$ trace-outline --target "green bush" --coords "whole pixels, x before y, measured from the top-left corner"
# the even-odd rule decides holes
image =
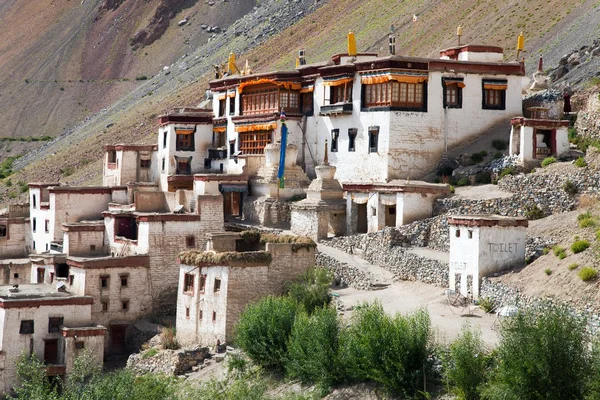
[[[593,216],[590,211],[586,211],[585,213],[582,213],[577,216],[577,220],[580,221],[593,218]]]
[[[489,153],[485,150],[481,150],[479,153],[482,157],[486,157],[488,154]]]
[[[585,240],[581,239],[583,240],[576,240],[571,246],[571,248],[572,252],[576,254],[585,251],[590,245],[589,241]]]
[[[158,354],[158,350],[155,348],[151,348],[149,349],[143,353],[142,352],[142,357],[143,359],[150,358]]]
[[[569,265],[568,268],[571,271],[576,269],[580,266],[576,263],[573,263]]]
[[[443,364],[445,377],[451,387],[453,392],[461,399],[468,400],[476,400],[480,398],[479,393],[479,387],[486,381],[486,377],[488,373],[488,358],[484,344],[481,338],[480,332],[472,329],[465,325],[462,329],[461,335],[450,345],[449,352]]]
[[[558,257],[561,253],[565,252],[567,250],[563,247],[558,245],[555,245],[552,249],[554,255]]]
[[[470,185],[471,183],[468,177],[462,177],[456,182],[455,186],[459,187],[464,186]]]
[[[501,151],[502,150],[506,150],[508,146],[508,145],[507,141],[501,139],[497,139],[492,141],[492,147],[497,150]]]
[[[548,157],[544,159],[541,164],[542,167],[545,167],[553,163],[557,162],[556,158],[554,157]]]
[[[386,390],[394,395],[403,395],[411,398],[417,395],[417,391],[421,388],[425,373],[424,369],[430,349],[432,330],[428,313],[422,310],[411,314],[392,317],[385,314],[380,303],[358,306],[354,313],[352,323],[349,327],[343,330],[340,336],[340,365],[345,368],[345,376],[352,381],[362,381],[369,380],[381,384]]]
[[[587,165],[587,161],[586,163],[585,158],[580,156],[580,157],[576,158],[578,159],[574,162],[574,165],[580,168],[586,167]]]
[[[236,341],[254,363],[268,370],[283,371],[285,366],[285,358],[287,351],[287,343],[288,337],[292,330],[297,309],[297,304],[294,299],[287,297],[277,297],[269,296],[247,307],[240,317],[236,330]]]
[[[487,400],[514,399],[547,399],[551,400],[568,399],[583,399],[585,387],[592,372],[590,354],[587,350],[588,338],[585,322],[572,315],[566,308],[548,308],[544,313],[522,312],[504,321],[500,331],[500,343],[498,347],[498,363],[490,382],[482,391],[482,398]]]
[[[479,163],[484,160],[482,159],[484,158],[482,154],[478,152],[479,153],[475,153],[471,154],[470,158],[471,162],[475,164]]]
[[[558,257],[561,260],[567,257],[567,256],[566,252],[563,252],[559,254]]]
[[[534,206],[529,206],[525,209],[524,216],[529,220],[533,220],[540,219],[544,217],[544,212],[536,205],[532,205]]]
[[[578,224],[580,228],[593,227],[597,226],[596,225],[596,221],[592,218],[587,218],[589,219],[584,219],[579,221]]]
[[[146,80],[148,79],[147,76],[143,75],[140,75],[136,76],[135,80],[138,81]]]
[[[572,127],[569,127],[568,130],[568,138],[570,142],[574,142],[574,141],[577,137],[577,132],[576,128]]]
[[[499,175],[499,179],[500,179],[508,175],[513,175],[515,174],[515,170],[514,167],[507,167],[502,170]]]
[[[340,379],[338,364],[338,343],[339,327],[336,309],[327,307],[318,309],[311,315],[302,309],[297,313],[287,346],[288,350],[285,365],[287,375],[291,378],[298,379],[303,383],[312,384],[316,383],[323,387],[328,388]]]
[[[161,329],[160,337],[162,346],[165,349],[178,350],[180,347],[176,337],[176,331],[175,327],[165,327]]]
[[[490,297],[482,297],[481,299],[480,297],[478,304],[482,310],[486,313],[490,313],[495,309],[496,305],[496,303],[494,299]]]
[[[552,270],[550,268],[546,268],[544,271],[545,274],[549,276],[550,275],[552,274]]]
[[[331,296],[329,292],[330,287],[333,281],[333,275],[327,269],[314,267],[310,269],[303,274],[297,281],[290,284],[287,289],[288,295],[298,303],[303,306],[306,311],[310,314],[318,307],[324,307],[330,304],[331,300]]]
[[[498,152],[495,152],[493,158],[495,159],[499,159],[504,157],[504,153],[500,151],[496,151]]]
[[[598,273],[597,269],[587,266],[582,268],[581,269],[578,273],[578,275],[582,281],[586,282],[597,278]]]
[[[577,185],[572,181],[570,180],[566,180],[563,185],[563,190],[568,194],[572,196],[574,196],[578,191]]]
[[[491,173],[490,171],[484,171],[476,175],[476,182],[482,184],[488,184],[492,182]]]

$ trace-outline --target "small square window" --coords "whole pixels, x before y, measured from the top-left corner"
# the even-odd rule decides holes
[[[355,146],[356,138],[358,130],[355,128],[351,128],[349,129],[348,130],[348,136],[349,140],[348,151],[351,152],[355,152]]]
[[[49,233],[50,229],[49,230],[50,225],[50,221],[49,220],[45,220],[45,232],[48,233]]]
[[[121,283],[121,287],[127,287],[128,285],[128,275],[121,275],[120,278]]]
[[[20,325],[20,329],[19,333],[22,334],[33,334],[34,332],[34,321],[32,320],[22,320]]]
[[[140,160],[140,168],[143,169],[149,169],[151,166],[151,160],[149,159],[144,159]]]
[[[460,229],[456,229],[455,233],[455,237],[458,237],[456,238],[460,237]]]
[[[473,238],[473,233],[470,229],[468,232],[468,238],[471,239]]]
[[[101,276],[100,278],[101,288],[108,288],[109,286],[109,276]]]
[[[8,230],[6,225],[0,225],[0,237],[6,237],[7,235]]]
[[[186,239],[186,247],[189,248],[195,248],[195,237],[193,236],[187,236]]]
[[[188,307],[186,307],[185,311],[186,315],[186,319],[189,319],[190,317],[190,308]]]
[[[128,311],[129,309],[129,301],[127,300],[123,301],[122,302],[122,310],[124,311]]]
[[[216,278],[215,278],[214,285],[214,291],[215,293],[220,291],[221,285],[221,280]]]
[[[72,286],[74,282],[74,275],[69,275],[69,284]]]
[[[85,348],[85,343],[82,341],[76,341],[75,344],[75,349],[77,350],[81,350]]]
[[[369,146],[368,151],[369,149],[369,153],[374,153],[378,152],[378,143],[379,129],[378,125],[373,127],[369,127],[368,132]]]
[[[13,275],[14,279],[18,279],[19,277],[19,273],[14,273]]]
[[[53,283],[55,275],[55,273],[54,272],[50,272],[50,283]]]
[[[184,280],[183,291],[185,293],[192,294],[194,291],[194,285],[195,275],[193,274],[187,274],[187,272],[184,276]]]
[[[203,319],[203,312],[204,311],[200,310],[198,312],[198,319],[201,320]]]
[[[96,251],[96,245],[90,245],[90,251]]]
[[[212,321],[215,322],[216,322],[217,315],[216,311],[213,311],[212,316]]]
[[[64,321],[64,317],[49,317],[48,330],[49,333],[55,333],[60,332],[60,326],[63,325]]]
[[[336,152],[339,150],[338,149],[339,129],[333,129],[331,132],[331,146],[330,151],[332,152]]]
[[[107,300],[105,300],[101,302],[102,308],[102,312],[107,312],[109,307],[109,304]]]
[[[36,232],[37,226],[37,219],[35,218],[33,218],[32,223],[32,231],[35,232]],[[35,243],[34,245],[34,250],[35,248]]]

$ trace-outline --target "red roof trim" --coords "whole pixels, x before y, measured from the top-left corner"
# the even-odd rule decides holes
[[[0,308],[6,309],[15,308],[38,308],[41,306],[52,306],[75,305],[88,305],[94,303],[94,299],[90,295],[85,297],[56,298],[44,298],[21,300],[0,299]]]
[[[115,257],[111,258],[105,257],[98,259],[93,259],[93,258],[82,260],[77,260],[67,259],[66,262],[69,266],[87,269],[119,267],[149,267],[149,256],[130,256],[126,257]]]

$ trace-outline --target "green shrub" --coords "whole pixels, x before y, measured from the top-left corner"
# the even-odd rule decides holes
[[[324,387],[329,387],[340,379],[338,365],[338,343],[339,327],[336,309],[327,307],[318,309],[311,315],[302,309],[297,313],[287,346],[288,350],[285,363],[286,374],[291,378],[298,379],[303,383],[312,384],[316,383]]]
[[[563,252],[559,254],[558,257],[561,261],[562,260],[567,257],[567,253],[565,252]]]
[[[579,227],[582,228],[590,227],[594,227],[596,226],[596,222],[593,218],[589,218],[587,219],[579,220],[578,223]]]
[[[572,315],[566,308],[548,307],[544,313],[522,312],[504,321],[500,330],[500,343],[498,347],[498,363],[490,383],[482,389],[482,399],[550,399],[554,400],[565,399],[583,399],[585,387],[592,372],[589,351],[587,351],[588,339],[585,322]]]
[[[529,206],[525,209],[524,216],[529,220],[533,220],[540,219],[544,217],[544,212],[536,205],[532,205],[534,206]]]
[[[5,182],[5,184],[7,187],[11,187],[12,185],[12,181],[13,180],[9,179]]]
[[[176,331],[175,327],[165,327],[161,329],[160,337],[162,346],[165,349],[178,350],[180,347],[176,337]]]
[[[500,151],[496,151],[498,152],[495,152],[493,158],[495,159],[499,159],[504,157],[504,153]]]
[[[600,229],[596,231],[595,235],[597,240],[600,241]]]
[[[507,141],[501,139],[497,139],[492,141],[492,147],[497,150],[501,151],[502,150],[506,150],[508,146],[508,145]]]
[[[578,275],[582,281],[586,282],[597,278],[598,272],[596,269],[588,266],[584,266],[578,273]]]
[[[482,157],[486,157],[488,154],[489,153],[485,150],[481,150],[479,153]]]
[[[580,221],[588,219],[591,219],[593,217],[590,211],[586,211],[585,213],[582,213],[577,216],[577,220]]]
[[[507,167],[502,170],[499,175],[499,179],[500,179],[508,175],[513,175],[515,174],[515,170],[514,167]]]
[[[566,250],[564,247],[556,245],[557,246],[554,246],[552,250],[553,250],[554,255],[560,258],[563,253],[566,257]]]
[[[453,185],[449,185],[449,189],[451,194],[454,194],[455,192],[455,187]]]
[[[574,182],[570,180],[566,180],[563,185],[562,187],[565,192],[570,195],[573,196],[576,194],[577,194],[578,190],[577,186]]]
[[[479,387],[486,381],[488,358],[484,344],[481,338],[480,332],[472,329],[466,324],[462,329],[460,336],[450,345],[449,354],[443,364],[445,377],[451,387],[453,392],[461,399],[468,400],[475,400],[479,399]]]
[[[296,301],[288,297],[278,297],[269,296],[247,307],[241,315],[236,328],[236,341],[254,363],[268,370],[283,371],[285,364],[285,356],[287,352],[287,343],[288,337],[292,330],[297,309]]]
[[[573,263],[569,265],[568,268],[571,271],[576,269],[580,266],[576,263]]]
[[[571,248],[572,252],[576,254],[585,251],[590,245],[589,241],[585,240],[581,239],[583,240],[576,240],[571,246]]]
[[[143,353],[142,352],[142,357],[143,359],[150,358],[158,354],[158,350],[155,348],[151,348],[149,349]]]
[[[545,274],[549,276],[550,275],[552,274],[552,270],[550,268],[546,268],[544,271]]]
[[[464,186],[470,185],[471,183],[468,177],[462,177],[456,182],[455,186],[459,187]]]
[[[148,79],[147,76],[143,75],[140,75],[136,76],[135,80],[138,81],[146,80]]]
[[[568,138],[570,142],[574,142],[577,137],[577,132],[576,128],[572,127],[569,127],[568,130]]]
[[[496,305],[496,303],[494,299],[490,297],[482,297],[481,299],[480,297],[478,304],[482,310],[486,313],[490,313],[495,309]]]
[[[330,287],[333,281],[333,275],[325,268],[314,267],[305,272],[297,281],[290,284],[287,289],[288,295],[298,303],[303,306],[306,311],[311,315],[317,307],[324,307],[329,305],[331,300],[331,296],[329,292]]]
[[[470,157],[471,162],[475,164],[479,163],[484,160],[482,159],[484,158],[481,153],[472,153]]]
[[[587,165],[587,161],[586,163],[585,158],[580,156],[580,157],[576,158],[578,159],[574,162],[574,165],[580,168],[586,167]]]
[[[556,158],[554,157],[548,157],[544,159],[541,164],[542,167],[545,167],[553,163],[557,162]]]
[[[349,379],[355,381],[371,380],[382,385],[386,390],[395,395],[401,395],[412,398],[422,386],[432,334],[431,325],[428,313],[422,310],[406,315],[397,314],[394,318],[386,315],[380,303],[357,307],[353,315],[352,324],[347,328],[343,330],[340,336],[340,365],[345,368],[345,376]]]
[[[491,183],[492,180],[490,171],[484,171],[476,175],[476,182],[482,184],[487,184]]]
[[[551,250],[551,248],[547,247],[546,247],[542,250],[542,254],[545,255],[547,255]]]

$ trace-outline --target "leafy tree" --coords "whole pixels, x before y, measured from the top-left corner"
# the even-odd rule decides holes
[[[286,371],[289,377],[299,379],[305,383],[317,383],[324,388],[328,388],[339,379],[338,356],[338,346],[339,324],[336,310],[332,308],[318,308],[310,317],[306,311],[301,310],[297,313],[288,344],[288,353],[286,359]]]
[[[237,344],[242,348],[254,363],[269,370],[284,371],[285,356],[287,351],[287,340],[293,326],[296,313],[298,307],[295,301],[288,297],[278,297],[268,296],[253,304],[248,306],[241,315],[237,326],[236,335]]]
[[[310,314],[318,307],[328,306],[331,301],[331,297],[329,289],[333,281],[333,275],[325,268],[314,267],[305,272],[297,281],[290,284],[287,291],[289,296],[295,300],[299,304],[303,305],[306,311]]]
[[[15,389],[18,399],[37,400],[59,400],[57,386],[53,384],[46,375],[46,371],[43,363],[37,359],[35,355],[28,355],[23,353],[17,361],[17,373],[20,383]]]
[[[444,374],[456,395],[461,399],[468,400],[475,400],[479,399],[479,395],[478,391],[481,384],[485,382],[489,362],[489,358],[486,353],[486,349],[479,331],[473,329],[468,326],[464,326],[460,336],[450,345],[449,352],[444,363]]]
[[[582,399],[592,370],[592,356],[587,347],[588,339],[585,322],[569,313],[566,308],[550,308],[542,312],[522,312],[506,321],[501,328],[501,340],[498,350],[499,361],[495,376],[482,393],[483,399],[544,399],[549,400]]]

